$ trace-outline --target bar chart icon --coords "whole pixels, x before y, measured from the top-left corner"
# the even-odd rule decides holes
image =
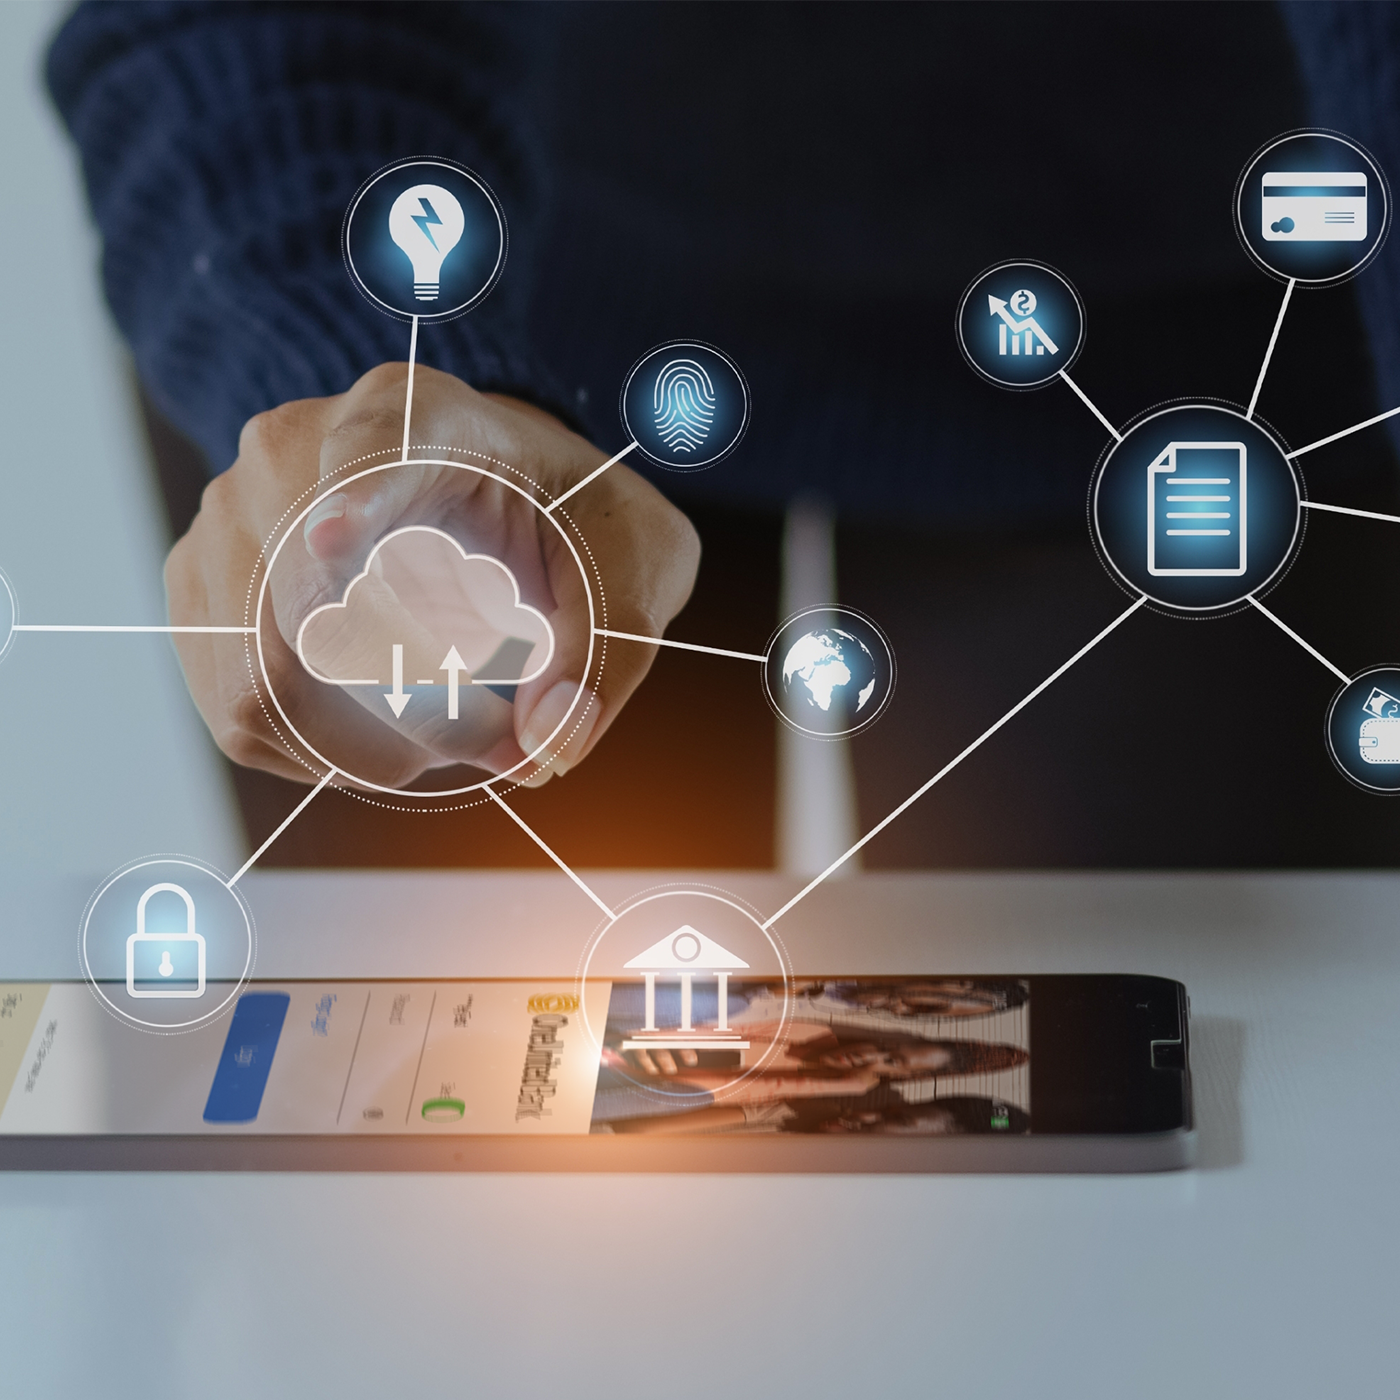
[[[1033,316],[1028,314],[1019,319],[1009,311],[1007,301],[988,294],[989,314],[1001,318],[998,328],[998,355],[1058,355],[1058,347]],[[1012,296],[1013,305],[1019,297],[1033,310],[1036,304],[1034,296],[1027,292],[1019,291]]]
[[[1148,573],[1155,576],[1202,577],[1242,576],[1248,568],[1247,451],[1244,443],[1237,442],[1172,442],[1146,467],[1146,544]]]

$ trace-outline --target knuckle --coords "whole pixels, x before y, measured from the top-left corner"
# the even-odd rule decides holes
[[[270,727],[261,699],[252,686],[242,686],[227,701],[222,723],[217,726],[217,735],[221,747],[233,757],[230,745],[241,747],[246,744],[261,749],[263,736],[269,733]]]
[[[349,392],[352,400],[363,395],[380,393],[399,388],[406,383],[408,371],[407,362],[390,362],[378,364],[359,378]]]
[[[322,444],[322,468],[344,466],[347,460],[377,451],[398,450],[403,435],[404,407],[374,404],[353,410],[329,429]]]
[[[253,736],[242,731],[231,730],[224,732],[215,732],[215,739],[221,751],[234,763],[242,767],[261,768],[268,767],[268,751],[265,745]]]
[[[234,469],[232,468],[211,479],[202,492],[200,514],[208,518],[221,518],[231,513],[237,493],[236,479],[232,475]]]
[[[681,566],[695,572],[698,568],[702,547],[700,536],[689,517],[674,506],[670,506],[670,517],[668,521],[672,556]]]
[[[240,433],[239,444],[239,457],[272,452],[293,428],[297,415],[298,404],[286,403],[254,415],[248,419]]]
[[[189,617],[193,615],[201,589],[191,548],[182,540],[172,549],[165,562],[163,576],[168,611],[173,625],[184,625]]]
[[[191,550],[187,535],[176,542],[167,555],[163,569],[163,579],[168,594],[183,585],[189,572],[191,556]]]

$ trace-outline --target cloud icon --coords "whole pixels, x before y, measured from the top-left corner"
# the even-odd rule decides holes
[[[446,532],[427,526],[409,526],[391,532],[375,544],[362,571],[349,581],[340,601],[316,608],[301,622],[295,648],[303,666],[319,682],[350,688],[375,688],[373,693],[354,696],[379,716],[449,757],[464,759],[482,751],[482,744],[507,729],[514,687],[540,677],[554,656],[555,636],[545,614],[521,601],[519,583],[508,565],[489,555],[469,553]],[[423,686],[435,687],[417,708],[407,708]]]

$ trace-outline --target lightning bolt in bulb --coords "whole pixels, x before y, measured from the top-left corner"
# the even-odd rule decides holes
[[[412,266],[414,298],[420,301],[435,301],[439,294],[442,263],[461,240],[465,222],[462,207],[454,195],[444,187],[422,183],[403,191],[395,200],[389,212],[388,228],[391,239],[407,256]]]

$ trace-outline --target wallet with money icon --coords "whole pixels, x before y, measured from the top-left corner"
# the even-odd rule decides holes
[[[1363,721],[1359,735],[1359,749],[1361,758],[1368,764],[1400,764],[1400,700],[1381,689],[1374,688],[1362,708],[1372,717]]]

